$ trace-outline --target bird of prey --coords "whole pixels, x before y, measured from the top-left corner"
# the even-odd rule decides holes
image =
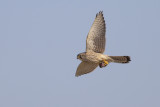
[[[95,68],[99,66],[101,68],[106,67],[109,63],[113,62],[118,63],[129,63],[129,61],[131,61],[129,56],[113,56],[105,55],[103,54],[105,50],[105,43],[106,41],[105,36],[106,28],[105,21],[103,16],[103,12],[101,10],[100,12],[96,14],[96,17],[92,25],[87,37],[86,42],[86,52],[81,53],[77,55],[77,59],[81,60],[82,61],[79,65],[76,72],[75,76],[80,76],[84,74],[86,74],[92,72]]]

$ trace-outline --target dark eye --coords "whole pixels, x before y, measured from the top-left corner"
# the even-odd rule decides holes
[[[82,59],[81,55],[79,53],[77,56],[77,59]]]
[[[81,55],[79,55],[79,58],[82,59]]]

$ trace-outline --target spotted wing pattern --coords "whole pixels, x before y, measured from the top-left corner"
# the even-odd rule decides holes
[[[89,73],[93,71],[98,65],[97,63],[87,62],[81,62],[78,67],[76,72],[75,76],[81,76],[81,75]]]
[[[96,16],[96,17],[92,25],[87,37],[86,44],[86,52],[89,51],[93,51],[97,53],[103,53],[105,49],[105,40],[106,42],[105,38],[105,34],[106,30],[104,29],[106,29],[105,24],[105,22],[102,11],[100,11]]]

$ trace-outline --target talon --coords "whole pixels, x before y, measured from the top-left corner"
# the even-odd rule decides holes
[[[109,64],[108,61],[104,60],[103,61],[105,65],[108,65]]]
[[[101,60],[103,61],[99,63],[99,67],[101,68],[107,66],[109,64],[108,61],[104,60]]]

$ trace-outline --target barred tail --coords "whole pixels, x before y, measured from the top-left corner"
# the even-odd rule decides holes
[[[129,63],[130,60],[131,62],[130,56],[109,56],[112,60],[113,62],[118,63]]]

